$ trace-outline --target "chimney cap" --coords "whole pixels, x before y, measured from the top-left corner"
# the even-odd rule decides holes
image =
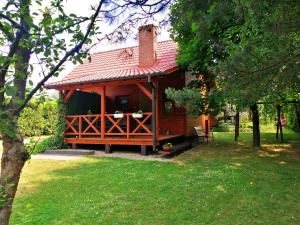
[[[151,32],[151,28],[156,28],[158,27],[153,24],[145,24],[147,25],[143,25],[138,28],[139,31],[145,30],[148,29],[146,30],[150,29]]]

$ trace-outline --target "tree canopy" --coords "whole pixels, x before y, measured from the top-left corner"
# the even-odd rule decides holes
[[[300,3],[293,1],[200,1],[187,0],[189,1],[177,1],[171,9],[172,37],[179,43],[179,49],[178,63],[185,67],[193,70],[197,74],[206,74],[210,71],[214,74],[214,78],[225,97],[245,105],[252,104],[265,98],[280,101],[287,99],[299,99],[300,85],[299,71],[300,49]]]
[[[254,131],[259,133],[257,102],[261,101],[272,102],[276,105],[291,100],[299,100],[300,94],[300,26],[300,3],[296,1],[278,1],[230,0],[222,1],[218,0],[212,1],[178,0],[171,9],[172,38],[179,44],[179,53],[177,61],[180,65],[193,71],[200,79],[196,78],[196,85],[189,89],[177,90],[168,90],[167,95],[179,104],[197,107],[202,106],[199,110],[190,110],[188,106],[188,111],[197,113],[210,112],[220,108],[226,102],[234,103],[238,108],[250,107],[253,113],[257,114],[254,116],[256,123]],[[200,99],[188,98],[187,93],[194,92],[193,97],[207,89],[207,85],[213,79],[217,84],[205,95],[201,94]]]

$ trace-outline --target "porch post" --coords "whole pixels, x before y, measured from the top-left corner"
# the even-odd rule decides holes
[[[157,96],[155,84],[151,83],[152,91],[152,137],[153,147],[153,151],[156,151],[157,134],[157,125],[156,127],[157,119],[157,107],[156,109],[157,103]]]
[[[101,139],[104,139],[105,137],[105,120],[106,104],[105,100],[106,94],[106,87],[104,86],[102,87],[101,100]]]
[[[156,107],[156,138],[160,137],[159,136],[159,128],[160,130],[159,121],[159,101],[160,103],[159,96],[159,90],[158,81],[155,82],[155,88],[156,86],[155,90],[156,94],[155,98],[156,100],[155,99]]]

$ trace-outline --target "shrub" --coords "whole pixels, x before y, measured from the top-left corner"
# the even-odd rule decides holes
[[[240,132],[251,132],[253,128],[252,122],[250,121],[246,121],[248,122],[241,122],[240,125]]]
[[[216,126],[213,130],[213,131],[218,132],[233,132],[235,128],[235,127],[232,123],[222,122],[224,123],[220,123],[217,128]]]
[[[32,138],[29,143],[25,145],[26,150],[32,154],[36,154],[41,153],[47,150],[54,150],[59,149],[66,148],[69,146],[64,142],[63,138],[61,138],[55,135],[54,135],[39,141],[34,141]]]
[[[50,135],[54,133],[55,129],[55,123],[52,122],[56,120],[57,114],[56,105],[56,101],[52,100],[46,100],[40,104],[38,100],[34,99],[34,100],[30,102],[29,106],[25,108],[24,109],[20,116],[18,120],[18,124],[20,129],[21,134],[25,137],[28,137],[44,135]]]
[[[59,99],[57,102],[56,107],[57,105],[56,111],[57,113],[55,114],[56,118],[50,121],[48,121],[53,123],[55,127],[54,132],[54,134],[48,138],[38,142],[35,142],[31,140],[26,146],[26,150],[31,153],[35,154],[43,152],[47,150],[60,149],[67,148],[68,146],[64,141],[65,122],[64,119],[65,111],[65,107],[62,101],[63,101],[61,95]],[[53,121],[57,121],[54,124]]]

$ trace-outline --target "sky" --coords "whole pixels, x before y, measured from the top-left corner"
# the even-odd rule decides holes
[[[90,8],[91,5],[97,5],[99,2],[99,0],[67,0],[65,4],[65,11],[71,13],[82,16],[89,16],[93,13],[92,12]],[[105,51],[118,48],[125,47],[133,46],[138,44],[136,39],[132,38],[129,39],[121,43],[115,44],[105,41],[101,42],[97,47],[91,50],[92,53],[101,51]],[[67,62],[65,68],[65,70],[61,72],[59,76],[54,78],[51,78],[48,82],[60,80],[66,75],[74,69],[77,65],[72,64],[71,62]],[[166,28],[160,30],[160,34],[158,36],[158,41],[162,41],[170,39],[169,34],[169,33]],[[39,79],[39,75],[38,75],[40,71],[37,67],[34,73],[33,78],[34,83],[36,83]],[[109,26],[104,24],[102,30],[100,30],[104,33],[109,33],[110,28]],[[136,29],[131,32],[133,32],[138,33],[138,29],[136,27]],[[161,15],[160,15],[155,19],[160,19]],[[54,92],[50,91],[50,94]]]

